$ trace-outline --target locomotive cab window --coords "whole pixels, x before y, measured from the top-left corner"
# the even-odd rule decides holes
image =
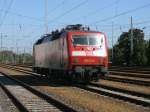
[[[96,35],[74,35],[72,36],[72,40],[73,46],[87,45],[96,46],[100,45],[101,42],[100,41],[98,36]]]

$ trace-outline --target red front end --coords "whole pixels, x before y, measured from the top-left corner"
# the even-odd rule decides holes
[[[78,71],[87,71],[93,70],[98,72],[99,70],[96,69],[106,68],[107,70],[108,64],[108,60],[107,43],[106,38],[104,34],[99,32],[86,32],[74,31],[70,32],[72,31],[68,32],[68,44],[69,62],[69,70],[76,69],[76,67],[79,67],[83,69]],[[89,69],[90,66],[90,70]]]

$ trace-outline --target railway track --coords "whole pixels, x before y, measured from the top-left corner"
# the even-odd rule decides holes
[[[133,84],[145,86],[149,86],[148,87],[150,86],[150,82],[148,81],[139,80],[133,79],[120,78],[118,77],[109,76],[109,78],[103,80],[106,80],[118,82],[128,83]]]
[[[110,70],[110,74],[112,75],[108,76],[111,78],[109,80],[121,82],[135,84],[139,85],[150,86],[150,70],[148,70],[145,68],[147,70],[145,72],[142,68],[136,70],[134,70],[135,68],[136,68],[138,67],[133,67],[134,68],[134,69],[132,69],[132,67],[123,67],[125,68],[122,67],[120,69],[118,66],[118,68],[114,67],[116,68],[111,68]],[[128,80],[124,80],[125,76]],[[139,70],[141,69],[141,71]],[[121,78],[122,77],[124,78]]]
[[[145,79],[143,78],[147,79],[150,79],[150,71],[147,73],[134,72],[132,71],[133,72],[119,71],[111,70],[109,71],[111,75],[109,76],[113,75],[111,76],[120,76],[129,77],[138,78],[142,78]],[[28,71],[32,72],[32,70],[30,70]],[[22,69],[22,66],[18,66],[21,67]],[[17,65],[16,67],[18,67]],[[29,67],[28,66],[28,68],[29,68]],[[144,72],[144,71],[143,70],[143,72]],[[142,80],[143,79],[141,79],[141,80]]]
[[[114,71],[122,72],[131,73],[139,73],[147,75],[150,75],[150,70],[146,70],[134,69],[119,69],[115,68],[117,69],[108,69],[113,72]]]
[[[100,88],[113,90],[114,91],[121,92],[127,94],[133,95],[141,97],[150,99],[150,94],[147,94],[135,91],[128,90],[121,88],[114,87],[106,85],[99,83],[94,83],[96,82],[92,83],[89,83],[90,86],[100,87]]]
[[[33,88],[21,81],[11,77],[5,74],[1,73],[0,74],[0,84],[3,89],[14,103],[18,108],[21,112],[40,112],[64,112],[68,111],[75,112],[77,111],[75,110],[67,105],[66,105],[61,102],[57,100],[52,98],[52,97],[45,94]]]
[[[83,89],[87,91],[93,92],[97,94],[106,96],[113,97],[113,98],[129,102],[140,105],[148,107],[150,107],[150,95],[149,95],[142,93],[135,92],[127,90],[126,90],[119,88],[112,87],[98,84],[92,83],[91,83],[87,85],[83,84],[78,85],[80,84],[78,84],[72,85],[78,88]],[[20,72],[21,72],[23,71],[16,68],[16,69],[13,68],[13,70],[16,70]],[[29,72],[25,71],[23,72],[27,72],[25,73],[30,74]],[[10,66],[9,68],[11,68]]]
[[[32,68],[32,65],[25,65],[21,64],[23,65],[17,64],[4,64],[7,65],[16,66],[28,68]]]
[[[142,66],[144,67],[136,66],[112,66],[108,68],[111,69],[115,69],[120,70],[118,69],[122,70],[126,69],[127,70],[137,70],[148,71],[146,70],[150,71],[149,67],[150,68],[150,66],[148,67],[146,67]]]
[[[78,87],[85,90],[96,93],[102,95],[112,97],[116,99],[117,99],[133,103],[138,105],[147,106],[145,107],[150,107],[150,95],[141,94],[131,91],[129,91],[121,89],[111,87],[99,85],[100,84],[89,83],[91,84],[85,85],[75,85]]]
[[[121,69],[111,69],[108,71],[112,74],[110,75],[115,75],[124,76],[131,77],[144,78],[150,78],[150,70],[148,71],[143,71],[135,70]],[[32,66],[24,65],[13,65],[16,67],[27,68],[31,68],[32,69]],[[32,72],[32,70],[30,71]]]
[[[133,79],[123,78],[119,77],[115,77],[112,75],[111,75],[106,79],[103,80],[108,80],[113,81],[120,82],[133,84],[145,86],[150,86],[150,82],[148,81]],[[28,70],[21,68],[16,67],[18,66],[13,66],[13,67],[9,65],[2,65],[0,66],[6,67],[10,69],[20,71],[20,72],[29,73],[33,75],[40,76],[40,74],[34,73],[33,74],[32,70]]]
[[[141,73],[150,74],[150,67],[122,67],[116,66],[118,67],[110,67],[109,70],[114,71],[120,71],[124,72],[122,71],[127,72],[128,72],[132,73],[130,72],[135,73]]]
[[[150,74],[139,73],[131,72],[119,71],[115,70],[117,71],[112,70],[114,71],[111,70],[109,71],[111,75],[116,75],[123,76],[132,77],[139,78],[143,78],[150,79]]]

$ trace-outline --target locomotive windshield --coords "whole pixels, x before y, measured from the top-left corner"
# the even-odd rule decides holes
[[[83,45],[93,45],[91,46],[95,45],[93,46],[97,45],[95,46],[100,45],[100,41],[97,35],[73,35],[72,38],[73,41],[72,42],[74,46]]]

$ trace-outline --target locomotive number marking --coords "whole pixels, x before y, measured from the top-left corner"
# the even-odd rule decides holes
[[[91,59],[84,59],[84,62],[95,62],[95,60]]]

